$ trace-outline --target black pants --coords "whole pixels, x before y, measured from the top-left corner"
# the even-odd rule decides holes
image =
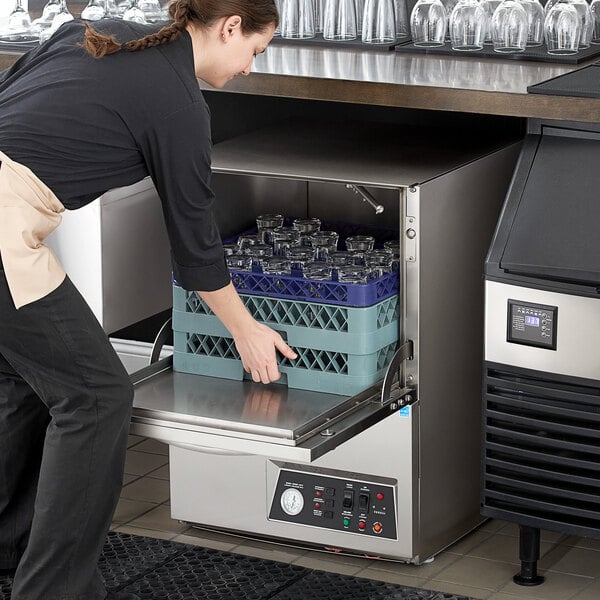
[[[69,279],[43,299],[15,310],[0,262],[0,568],[17,567],[13,585],[12,600],[99,600],[105,598],[106,592],[97,568],[97,564],[120,492],[133,393],[129,377],[92,312]]]

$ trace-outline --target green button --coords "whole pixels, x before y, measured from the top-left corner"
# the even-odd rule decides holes
[[[346,527],[348,527],[350,523],[350,519],[346,517],[346,518],[343,519],[343,525]]]

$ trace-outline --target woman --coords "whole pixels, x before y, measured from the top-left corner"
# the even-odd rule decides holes
[[[12,600],[100,600],[107,596],[96,566],[120,491],[132,399],[130,381],[100,326],[42,239],[59,224],[61,210],[80,208],[111,188],[132,184],[150,174],[160,195],[171,245],[174,276],[185,289],[197,291],[232,333],[245,368],[256,382],[268,383],[279,378],[275,350],[292,359],[296,356],[277,333],[252,319],[231,284],[212,210],[209,113],[195,77],[220,88],[238,74],[248,74],[255,56],[267,48],[279,19],[274,0],[172,0],[169,9],[173,21],[161,28],[116,21],[99,21],[91,29],[76,21],[62,26],[48,42],[29,52],[0,77],[0,402],[0,569],[15,570]]]

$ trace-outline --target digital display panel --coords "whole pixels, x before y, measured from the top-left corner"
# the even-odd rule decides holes
[[[535,327],[539,327],[540,323],[540,321],[539,317],[530,315],[526,315],[525,318],[525,324],[529,326]]]

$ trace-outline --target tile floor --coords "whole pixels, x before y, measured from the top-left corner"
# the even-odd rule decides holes
[[[546,531],[542,532],[540,572],[546,576],[546,582],[541,586],[528,588],[516,586],[512,581],[512,575],[518,571],[518,527],[510,523],[491,520],[435,558],[433,562],[420,566],[329,554],[256,541],[230,535],[205,532],[170,519],[168,446],[151,440],[131,435],[125,470],[125,480],[120,502],[114,517],[113,530],[177,541],[334,572],[463,595],[482,600],[515,600],[521,598],[532,600],[600,600],[600,542]]]

